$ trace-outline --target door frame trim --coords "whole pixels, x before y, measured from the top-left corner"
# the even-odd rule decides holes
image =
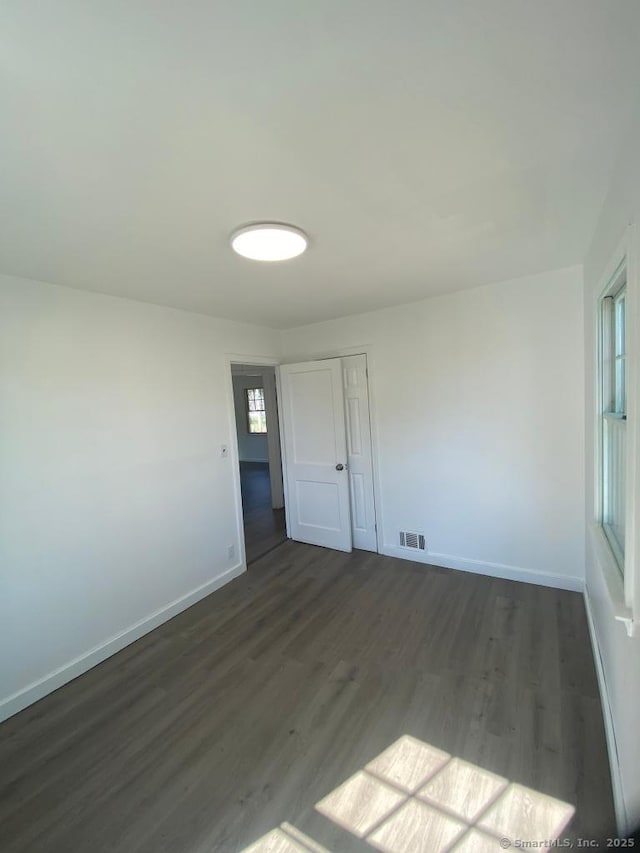
[[[378,427],[374,382],[371,377],[375,377],[375,347],[371,345],[362,345],[353,347],[347,347],[284,358],[279,361],[281,365],[310,361],[349,357],[355,355],[365,355],[367,359],[367,379],[369,399],[369,420],[370,424],[375,520],[376,543],[377,553],[382,553],[380,543],[384,542],[382,521],[383,513],[380,477]],[[280,370],[276,367],[276,379],[278,392],[280,396]],[[285,491],[285,511],[287,506],[286,475],[284,479]],[[283,448],[283,472],[287,463]],[[287,517],[287,535],[290,536],[288,522]],[[281,443],[283,437],[281,422]],[[278,407],[279,414],[280,418],[280,407]]]

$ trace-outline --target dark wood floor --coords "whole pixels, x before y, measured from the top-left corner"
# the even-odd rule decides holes
[[[286,820],[331,850],[372,850],[313,809],[315,804],[404,733],[505,777],[577,806],[569,834],[600,838],[613,828],[612,802],[601,713],[582,600],[578,594],[422,566],[363,552],[347,555],[289,541],[266,556],[240,578],[0,727],[0,851],[39,853],[198,853],[239,850]]]
[[[269,467],[268,463],[240,462],[240,471],[246,555],[248,564],[250,564],[286,540],[286,528],[284,509],[274,510],[272,506]]]

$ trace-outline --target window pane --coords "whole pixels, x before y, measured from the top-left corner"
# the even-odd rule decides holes
[[[626,354],[626,330],[625,326],[626,308],[626,295],[624,292],[616,298],[616,310],[615,314],[616,336],[616,355]]]
[[[248,411],[257,411],[264,410],[264,394],[263,389],[259,388],[257,389],[246,389]]]
[[[248,429],[249,433],[266,433],[266,421],[264,401],[264,388],[254,388],[252,389],[246,389],[247,415]]]
[[[249,433],[266,433],[266,418],[264,412],[249,412]]]
[[[615,298],[615,411],[622,414],[626,413],[626,291],[624,287]]]
[[[626,485],[625,469],[626,451],[626,422],[620,419],[610,418],[604,418],[603,439],[603,524],[616,556],[621,564],[620,568],[623,570],[625,547],[625,521],[626,503],[625,499]]]
[[[621,356],[616,359],[615,372],[615,412],[621,414],[626,414],[626,364],[624,356]]]

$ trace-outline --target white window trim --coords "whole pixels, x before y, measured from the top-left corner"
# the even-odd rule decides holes
[[[640,514],[640,277],[640,230],[637,224],[628,227],[623,240],[611,259],[601,279],[594,307],[596,352],[596,365],[594,483],[594,516],[590,531],[595,557],[604,575],[615,619],[624,623],[629,636],[634,636],[638,628],[640,616],[640,547],[638,521]],[[626,441],[627,463],[625,541],[625,569],[623,578],[602,524],[602,439],[601,420],[604,407],[602,396],[602,357],[603,339],[601,317],[601,300],[608,294],[615,276],[622,265],[626,265],[626,310],[627,432]]]
[[[626,256],[616,270],[598,304],[600,331],[599,358],[600,408],[602,413],[599,425],[601,440],[605,423],[609,429],[615,426],[615,430],[622,430],[626,441],[627,427],[626,407],[622,412],[618,396],[617,379],[617,306],[622,294],[626,294],[627,263]],[[603,519],[602,524],[605,534],[620,570],[623,574],[625,566],[625,553],[621,550],[614,528]],[[604,445],[599,468],[601,475],[600,496],[603,501],[605,491],[604,482],[607,478],[605,472]],[[600,515],[602,519],[605,507],[601,504]]]

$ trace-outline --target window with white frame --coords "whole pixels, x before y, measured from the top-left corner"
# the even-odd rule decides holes
[[[264,388],[246,388],[245,394],[247,421],[247,429],[250,434],[266,434],[267,429],[264,392]]]
[[[600,360],[601,433],[602,449],[600,462],[601,504],[601,523],[621,572],[624,577],[625,555],[625,538],[627,443],[627,410],[626,293],[626,263],[617,270],[600,303],[601,341]]]

